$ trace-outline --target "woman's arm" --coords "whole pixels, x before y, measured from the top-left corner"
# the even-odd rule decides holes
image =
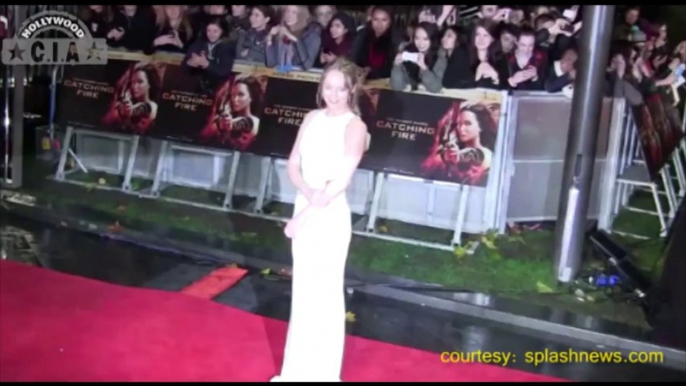
[[[358,166],[366,147],[367,130],[366,126],[362,120],[358,118],[350,122],[346,129],[345,140],[345,150],[338,176],[329,182],[324,189],[313,193],[311,202],[301,211],[288,222],[285,231],[286,236],[290,238],[294,237],[299,229],[306,221],[310,216],[328,205],[334,198],[343,193],[349,184]]]
[[[321,46],[321,37],[319,33],[315,31],[309,33],[301,39],[299,39],[294,42],[297,54],[300,59],[301,67],[305,70],[309,70],[314,64],[318,56]]]
[[[404,67],[402,63],[398,65],[394,65],[391,71],[390,81],[390,85],[393,90],[398,91],[404,91],[406,87],[410,84],[410,80],[408,75],[406,72]]]
[[[308,126],[317,110],[315,110],[306,115],[298,131],[297,137],[290,154],[287,163],[287,173],[290,180],[299,192],[303,194],[308,199],[306,200],[311,201],[314,190],[305,181],[302,175],[301,168],[301,160],[300,145],[304,131]]]
[[[280,63],[277,63],[277,56],[278,48],[277,35],[271,35],[271,34],[267,36],[267,43],[265,47],[266,66],[269,68],[274,68]]]
[[[421,70],[420,73],[421,82],[429,92],[436,93],[440,92],[442,88],[442,83],[443,77],[447,67],[447,55],[441,54],[438,58],[432,69]]]
[[[231,73],[235,59],[232,47],[229,42],[224,42],[217,45],[215,49],[218,61],[214,62],[210,62],[208,67],[206,69],[207,72],[222,79],[228,78]]]
[[[343,158],[337,177],[328,182],[322,194],[317,196],[314,205],[319,206],[326,206],[332,200],[345,191],[351,181],[364,153],[366,147],[367,133],[367,125],[359,118],[355,118],[348,124],[345,134],[345,149]]]

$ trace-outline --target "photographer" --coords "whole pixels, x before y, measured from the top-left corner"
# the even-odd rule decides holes
[[[404,90],[409,86],[411,90],[416,90],[422,79],[430,73],[436,61],[437,55],[437,45],[435,41],[435,37],[438,31],[436,25],[428,22],[422,22],[415,30],[413,42],[409,44],[407,48],[396,55],[391,73],[390,83],[392,89],[400,91]]]

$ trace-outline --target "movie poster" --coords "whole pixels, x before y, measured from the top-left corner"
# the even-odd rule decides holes
[[[432,96],[428,95],[380,90],[376,119],[373,125],[368,127],[371,134],[371,144],[365,163],[368,167],[393,173],[474,186],[486,186],[495,148],[500,110],[500,104],[495,102],[476,101]]]
[[[134,62],[126,60],[111,60],[104,66],[65,66],[64,78],[58,100],[57,121],[64,125],[72,125],[78,128],[93,130],[103,130],[125,134],[146,134],[151,130],[158,112],[157,99],[164,76],[164,65],[158,65],[145,62]]]
[[[101,116],[100,123],[106,130],[120,133],[140,135],[150,134],[159,115],[159,108],[158,101],[163,82],[166,65],[148,61],[135,62],[129,61],[125,67],[111,66],[109,62],[104,68],[104,72],[108,74],[108,78],[117,77],[114,86],[114,93],[110,95],[106,112]]]
[[[267,76],[250,73],[235,73],[215,90],[210,111],[199,120],[203,125],[198,134],[199,143],[208,146],[228,148],[242,152],[248,152],[252,151],[255,141],[260,137],[261,121],[266,90],[268,82]]]
[[[163,113],[159,115],[158,123],[159,129],[155,131],[154,136],[168,140],[178,142],[195,143],[199,141],[199,134],[203,127],[205,121],[212,109],[215,90],[220,85],[219,81],[212,78],[201,76],[179,66],[169,66],[160,101],[160,109]]]
[[[642,148],[646,165],[651,179],[656,179],[661,169],[669,162],[673,152],[678,146],[683,137],[681,130],[681,123],[676,108],[670,104],[668,97],[660,92],[645,97],[642,105],[633,107],[633,114]]]
[[[280,77],[270,77],[266,89],[264,104],[260,126],[260,133],[252,146],[248,147],[247,151],[258,155],[288,158],[296,138],[298,130],[306,114],[317,108],[316,97],[318,86],[318,82],[291,79]]]

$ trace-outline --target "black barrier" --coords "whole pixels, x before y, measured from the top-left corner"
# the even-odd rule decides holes
[[[316,93],[321,74],[302,72],[281,73],[262,67],[236,65],[228,79],[216,79],[200,73],[193,73],[180,65],[178,58],[144,56],[139,54],[122,53],[110,58],[106,66],[70,66],[66,68],[58,99],[57,122],[63,125],[122,134],[130,134],[279,158],[288,157],[303,119],[308,112],[316,108]],[[369,134],[369,147],[360,167],[365,169],[476,186],[486,186],[498,132],[502,93],[482,90],[464,90],[441,94],[398,92],[378,83],[365,85],[359,101],[361,118],[367,123]]]

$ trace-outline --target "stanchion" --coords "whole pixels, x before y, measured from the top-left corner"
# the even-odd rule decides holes
[[[236,151],[223,151],[193,146],[188,146],[173,144],[168,141],[164,140],[161,145],[156,164],[155,174],[152,186],[146,196],[170,202],[189,205],[213,210],[232,211],[233,207],[232,203],[240,158],[240,153]],[[224,192],[225,196],[220,206],[200,203],[192,201],[162,196],[162,191],[167,187],[173,185],[167,182],[170,180],[166,172],[167,159],[175,149],[189,153],[202,154],[230,158],[229,175]]]
[[[140,137],[136,135],[130,136],[112,134],[74,128],[73,126],[67,126],[57,169],[53,179],[60,182],[65,182],[77,185],[93,187],[106,190],[120,190],[127,193],[132,193],[131,181],[139,144]],[[130,145],[125,167],[122,185],[118,187],[112,187],[107,185],[87,183],[68,179],[67,176],[79,171],[86,173],[90,173],[82,160],[72,148],[72,144],[77,133],[82,136],[110,139],[118,142],[120,147],[128,141]],[[67,163],[70,156],[78,166],[67,170]]]

